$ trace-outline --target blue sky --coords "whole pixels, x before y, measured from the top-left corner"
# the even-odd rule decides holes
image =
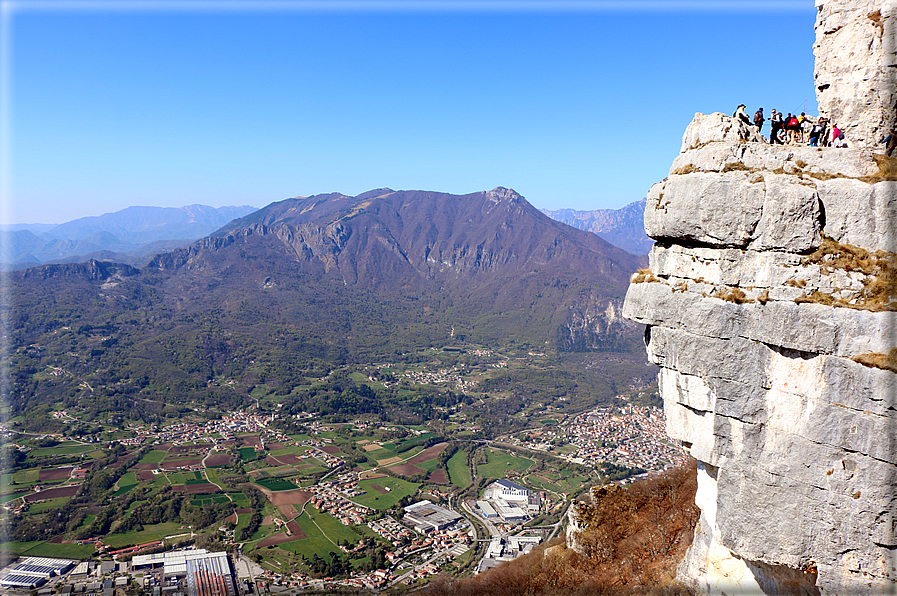
[[[264,205],[288,197],[338,191],[352,196],[376,187],[434,190],[461,194],[501,186],[513,187],[539,208],[615,209],[645,196],[652,183],[665,177],[694,112],[732,112],[737,105],[814,113],[813,52],[815,9],[812,2],[643,1],[503,2],[162,2],[3,1],[3,217],[9,223],[57,223],[137,205]]]

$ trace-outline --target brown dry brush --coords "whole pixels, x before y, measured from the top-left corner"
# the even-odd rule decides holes
[[[471,578],[454,580],[446,576],[438,576],[423,593],[427,596],[534,596],[677,595],[693,593],[675,581],[675,570],[691,543],[699,512],[693,501],[696,489],[696,464],[693,459],[688,465],[626,487],[611,487],[595,491],[590,528],[580,536],[583,554],[567,548],[562,538],[557,538],[528,554]]]

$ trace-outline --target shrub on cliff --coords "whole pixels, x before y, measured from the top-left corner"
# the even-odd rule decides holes
[[[688,465],[623,488],[617,487],[595,491],[590,525],[578,538],[585,548],[581,554],[567,547],[563,539],[556,539],[513,561],[499,566],[472,578],[453,580],[443,576],[435,579],[424,593],[428,596],[500,596],[513,595],[542,596],[570,596],[636,594],[678,595],[692,593],[675,581],[676,566],[691,543],[699,512],[693,501],[696,489],[696,465],[693,459]]]

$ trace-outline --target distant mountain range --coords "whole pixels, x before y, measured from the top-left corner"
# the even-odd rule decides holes
[[[647,262],[591,234],[550,219],[512,190],[501,188],[464,195],[379,189],[353,197],[336,193],[280,201],[230,222],[213,234],[184,247],[155,255],[142,267],[96,261],[38,266],[8,275],[14,301],[11,347],[15,353],[14,392],[17,411],[33,400],[75,399],[87,390],[92,400],[109,400],[102,406],[119,410],[132,394],[146,400],[224,399],[222,395],[246,396],[258,384],[287,391],[327,363],[373,362],[418,348],[466,342],[562,352],[603,351],[644,351],[640,327],[618,316],[631,274]],[[34,372],[63,363],[67,375],[44,378]],[[209,393],[210,381],[227,378],[227,386]]]
[[[606,209],[583,211],[569,209],[551,210],[542,209],[541,211],[553,219],[557,220],[579,229],[595,233],[612,244],[637,255],[643,255],[649,252],[654,242],[644,232],[644,212],[646,200],[642,200],[631,203],[620,209]]]
[[[92,258],[138,265],[156,253],[188,244],[213,232],[232,220],[255,211],[255,206],[235,206],[216,208],[200,205],[191,205],[178,208],[148,207],[133,206],[113,213],[81,218],[58,225],[36,224],[31,225],[23,224],[7,226],[4,232],[7,236],[6,251],[0,258],[0,267],[7,269],[22,269],[45,263],[78,262]]]
[[[187,245],[218,230],[233,220],[257,211],[253,206],[233,206],[216,208],[202,205],[190,205],[178,208],[136,206],[99,216],[84,217],[61,224],[19,224],[3,226],[3,232],[7,237],[4,254],[0,255],[0,269],[12,270],[29,268],[40,264],[78,262],[94,259],[140,266],[155,254]],[[567,209],[541,211],[556,221],[596,234],[612,244],[637,255],[647,254],[653,243],[644,233],[643,224],[644,199],[616,210],[610,209],[583,211]]]

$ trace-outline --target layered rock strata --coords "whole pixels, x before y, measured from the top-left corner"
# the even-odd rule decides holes
[[[844,149],[768,145],[755,129],[721,114],[695,115],[668,178],[651,188],[645,210],[645,231],[658,242],[649,255],[650,267],[633,278],[622,314],[645,325],[648,357],[661,367],[659,377],[670,436],[681,441],[699,462],[696,503],[702,511],[692,547],[678,569],[679,580],[706,594],[897,594],[897,257],[897,160],[863,147]],[[822,114],[869,124],[870,135],[894,123],[894,82],[886,38],[857,39],[870,20],[890,32],[894,9],[890,4],[846,0],[818,3],[816,74]],[[853,79],[844,57],[866,74]]]
[[[894,219],[897,215],[897,183],[881,172],[890,162],[867,151],[772,146],[726,136],[743,125],[721,114],[697,115],[685,135],[686,142],[667,179],[651,188],[644,218],[648,234],[658,240],[649,257],[651,270],[640,273],[629,288],[623,315],[649,326],[645,335],[650,359],[661,367],[659,382],[670,436],[683,442],[700,463],[697,502],[702,514],[692,548],[680,568],[680,579],[706,593],[853,593],[895,587],[895,479],[897,475],[897,370],[887,356],[897,346],[894,286]]]

